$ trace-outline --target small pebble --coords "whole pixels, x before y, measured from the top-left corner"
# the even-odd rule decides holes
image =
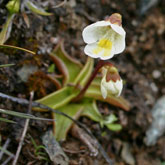
[[[21,80],[23,82],[27,82],[28,79],[30,75],[37,71],[38,69],[38,67],[34,65],[30,65],[24,64],[17,72],[17,74]]]
[[[153,78],[157,79],[161,77],[161,72],[158,70],[154,70],[152,73]]]
[[[50,41],[52,44],[57,44],[59,42],[59,38],[57,37],[52,37],[51,36]]]
[[[138,27],[138,22],[136,20],[132,20],[132,25],[136,27],[137,25]]]
[[[156,92],[154,93],[158,92],[158,88],[155,83],[152,82],[150,85],[151,88],[153,92]]]

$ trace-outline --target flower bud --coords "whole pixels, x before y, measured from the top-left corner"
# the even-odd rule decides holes
[[[7,4],[6,6],[10,13],[18,13],[20,8],[20,0],[10,0]]]
[[[121,79],[119,74],[117,68],[116,69],[113,65],[112,67],[106,66],[108,67],[103,67],[102,70],[103,77],[101,81],[101,92],[104,99],[106,98],[108,94],[115,96],[120,96],[123,86],[122,79]]]
[[[107,22],[108,20],[111,24],[115,24],[121,26],[122,24],[122,17],[119,13],[115,13],[113,14],[106,19]]]

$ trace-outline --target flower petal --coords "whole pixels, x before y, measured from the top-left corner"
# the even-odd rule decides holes
[[[108,50],[104,49],[104,51],[101,55],[100,59],[105,60],[110,59],[115,55],[114,52],[114,47],[113,45],[110,51],[110,49]]]
[[[116,95],[116,90],[114,82],[111,80],[107,83],[106,82],[107,90],[108,90],[110,94],[115,95]]]
[[[124,51],[125,47],[125,36],[118,35],[115,37],[114,46],[114,52],[115,50],[114,54],[118,54]]]
[[[106,45],[104,46],[105,45],[101,45],[98,43],[94,43],[86,45],[84,50],[85,54],[86,54],[91,57],[94,58],[99,58],[103,60],[109,59],[113,57],[114,55],[114,48],[113,44],[112,47],[106,47]]]
[[[117,97],[120,96],[123,86],[123,83],[121,78],[120,80],[118,80],[115,84],[116,91],[117,89],[118,91]]]
[[[107,90],[106,89],[102,84],[101,82],[101,92],[104,99],[106,99],[107,95]]]
[[[122,36],[125,36],[126,34],[125,30],[122,28],[123,27],[116,24],[111,24],[111,28],[117,33]]]
[[[101,52],[97,54],[92,51],[95,49],[97,49],[97,43],[91,43],[93,44],[89,44],[85,46],[84,50],[85,54],[93,58],[97,58],[101,56],[102,52]]]
[[[90,44],[98,41],[106,32],[108,27],[106,27],[111,25],[111,23],[107,21],[99,21],[97,22],[92,24],[84,28],[83,32],[82,33],[83,39],[85,43]]]
[[[105,76],[106,76],[108,70],[106,69],[108,68],[102,67],[101,70],[102,75]]]

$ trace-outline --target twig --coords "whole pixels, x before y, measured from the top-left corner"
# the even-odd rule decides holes
[[[88,19],[89,21],[93,22],[97,22],[99,19],[96,18],[91,16],[86,12],[83,10],[77,10],[76,13],[81,15]]]
[[[71,132],[71,134],[75,137],[79,139],[86,145],[87,145],[91,153],[91,156],[97,156],[99,152],[98,149],[97,142],[88,134],[81,128],[74,124],[72,127]]]
[[[85,150],[81,150],[83,149],[79,150],[74,150],[63,148],[63,151],[67,153],[73,154],[84,153],[87,151]]]
[[[20,140],[19,145],[17,149],[17,151],[13,162],[12,165],[16,165],[20,152],[22,148],[23,142],[27,131],[30,119],[26,119],[23,132]],[[28,113],[32,112],[31,111],[32,105],[32,101],[34,93],[32,91],[30,94],[30,100],[29,102]]]
[[[112,161],[104,150],[100,143],[99,143],[95,137],[91,132],[91,131],[87,129],[85,125],[84,125],[78,121],[77,121],[68,115],[64,113],[57,110],[55,110],[45,105],[32,101],[31,103],[32,107],[38,107],[42,109],[45,109],[50,111],[64,116],[71,120],[86,131],[95,141],[96,139],[97,144],[101,154],[102,154],[105,159],[109,165],[113,165],[113,161]],[[0,92],[0,97],[11,100],[12,101],[18,103],[22,105],[29,105],[29,101],[25,99],[22,99],[7,95]]]
[[[1,165],[8,165],[9,161],[13,158],[13,156],[9,156]]]
[[[68,115],[64,113],[57,110],[55,110],[47,106],[37,102],[33,101],[32,102],[32,107],[38,107],[42,109],[46,109],[46,110],[59,114],[64,116],[71,120],[77,124],[81,127],[81,123],[77,121]],[[29,105],[29,101],[25,99],[15,97],[11,96],[5,94],[0,92],[0,97],[11,100],[12,101],[16,103],[18,103],[22,105]]]
[[[68,0],[64,0],[64,1],[57,5],[52,7],[53,8],[58,8],[64,5],[67,1]]]

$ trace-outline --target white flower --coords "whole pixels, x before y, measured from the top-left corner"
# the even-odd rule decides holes
[[[104,75],[101,82],[101,92],[104,99],[107,97],[108,93],[112,95],[117,96],[117,97],[120,96],[123,86],[123,84],[122,80],[119,75],[117,71],[116,73],[116,68],[115,68],[115,72],[111,71],[113,72],[110,71],[110,73],[107,69],[103,69],[103,73]],[[112,68],[113,70],[114,68],[114,67]]]
[[[84,28],[82,35],[83,37],[84,42],[87,43],[84,50],[85,54],[93,58],[99,58],[103,60],[109,59],[113,57],[116,54],[118,54],[122,52],[125,48],[125,37],[126,33],[124,29],[122,28],[121,23],[121,18],[120,14],[114,13],[116,14],[112,14],[107,20],[103,21],[99,21],[88,26]]]

